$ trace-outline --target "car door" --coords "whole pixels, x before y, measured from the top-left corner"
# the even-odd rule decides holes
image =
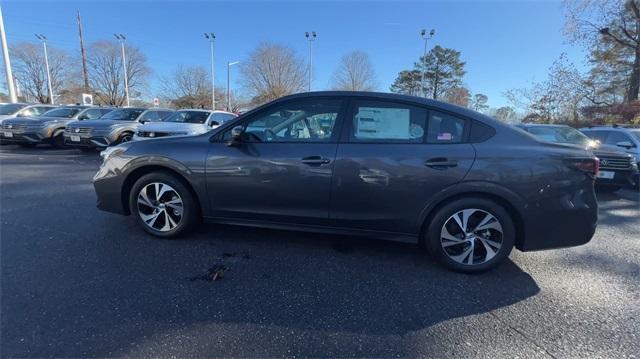
[[[270,106],[233,125],[242,127],[242,141],[233,147],[228,145],[231,135],[231,129],[225,130],[211,146],[206,162],[206,180],[210,203],[214,216],[286,222],[302,224],[325,224],[328,218],[329,196],[341,119],[344,110],[342,98],[295,99]]]
[[[402,233],[415,233],[419,215],[434,194],[462,180],[473,163],[475,152],[471,144],[465,142],[469,129],[469,121],[447,113],[398,102],[362,99],[352,101],[349,113],[344,122],[344,133],[337,151],[331,197],[330,217],[335,226],[378,231]]]

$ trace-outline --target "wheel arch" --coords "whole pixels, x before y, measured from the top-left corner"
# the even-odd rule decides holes
[[[155,172],[162,172],[172,176],[184,184],[194,197],[196,200],[199,213],[202,215],[203,211],[201,202],[197,192],[190,182],[186,178],[184,175],[177,170],[166,166],[158,165],[152,164],[154,165],[147,165],[135,168],[128,174],[123,182],[121,193],[121,200],[124,211],[126,215],[131,215],[131,210],[129,206],[129,199],[131,190],[138,179],[147,174]]]
[[[474,188],[460,189],[459,189],[430,203],[423,211],[421,216],[421,220],[419,224],[418,241],[420,245],[424,245],[425,235],[429,224],[437,211],[449,202],[464,198],[479,198],[489,200],[504,208],[509,214],[514,223],[516,233],[515,244],[516,248],[521,248],[524,241],[525,231],[525,226],[523,216],[521,212],[518,208],[519,203],[519,199],[512,197],[516,194],[492,190],[481,190]],[[491,186],[488,187],[493,189]]]

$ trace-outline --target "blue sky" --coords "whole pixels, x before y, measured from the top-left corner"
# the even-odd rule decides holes
[[[280,42],[292,47],[307,60],[308,45],[304,37],[304,31],[317,31],[318,38],[314,45],[314,91],[329,88],[332,74],[341,56],[352,50],[362,50],[369,54],[378,75],[379,90],[386,92],[400,70],[411,68],[422,52],[423,44],[418,32],[423,28],[436,28],[436,35],[429,43],[429,47],[439,45],[460,50],[468,72],[463,80],[473,93],[480,92],[488,94],[490,106],[499,106],[507,104],[501,93],[511,88],[525,86],[534,80],[543,80],[551,63],[563,52],[580,67],[585,57],[581,49],[567,44],[562,34],[563,18],[561,3],[557,1],[433,1],[411,2],[387,1],[313,2],[309,1],[279,2],[272,1],[198,2],[143,1],[135,2],[61,2],[45,1],[35,2],[7,0],[1,2],[8,42],[35,41],[33,33],[43,33],[48,37],[50,46],[60,47],[77,54],[79,49],[75,15],[77,9],[81,11],[86,43],[104,39],[113,39],[113,32],[126,34],[129,44],[139,47],[145,54],[153,71],[150,98],[154,97],[158,77],[170,72],[178,65],[202,65],[209,69],[209,48],[202,32],[216,32],[216,85],[226,87],[226,61],[242,60],[262,41]]]

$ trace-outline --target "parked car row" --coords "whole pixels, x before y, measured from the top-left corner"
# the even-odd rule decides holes
[[[522,124],[517,126],[545,141],[556,143],[575,145],[591,150],[599,160],[599,170],[596,180],[596,187],[602,191],[615,191],[629,185],[638,186],[639,181],[638,172],[638,157],[631,154],[637,154],[638,147],[630,142],[633,137],[640,136],[640,129],[615,127],[598,127],[593,130],[589,128],[580,131],[565,125]],[[613,141],[606,141],[609,133],[624,135],[626,137],[619,137]],[[593,136],[597,132],[600,137]]]
[[[131,107],[123,108],[105,107],[37,105],[17,104],[8,104],[0,107],[0,129],[0,140],[4,143],[14,143],[24,146],[32,146],[42,143],[58,147],[72,146],[87,150],[99,149],[134,140],[157,137],[193,135],[203,133],[235,117],[235,114],[221,111],[199,110],[177,110],[154,108],[147,109]]]

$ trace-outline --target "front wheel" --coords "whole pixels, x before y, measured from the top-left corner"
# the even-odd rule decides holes
[[[133,138],[133,134],[126,132],[122,134],[121,134],[116,142],[116,144],[121,144],[126,142],[130,142]]]
[[[431,255],[443,265],[455,271],[467,273],[473,273],[485,271],[495,267],[505,260],[511,252],[515,242],[515,228],[511,218],[506,210],[492,201],[480,198],[462,198],[445,205],[436,212],[428,226],[426,244]]]
[[[51,144],[52,144],[52,147],[59,149],[65,148],[66,146],[64,137],[62,133],[59,134],[53,137]]]
[[[165,238],[174,238],[186,233],[194,228],[200,219],[197,200],[185,184],[174,176],[164,172],[154,172],[143,176],[134,184],[130,193],[130,209],[145,231],[155,236]]]

